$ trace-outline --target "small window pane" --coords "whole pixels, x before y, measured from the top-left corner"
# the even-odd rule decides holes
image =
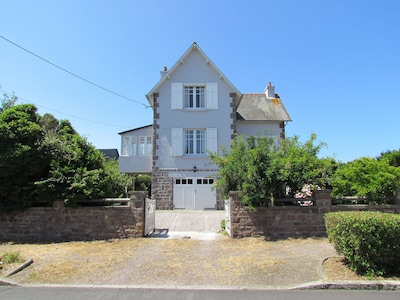
[[[176,179],[176,184],[181,184],[181,180],[180,179]]]
[[[186,179],[182,179],[182,184],[187,184],[187,180]]]
[[[197,184],[202,184],[202,180],[201,179],[197,179]]]
[[[188,179],[188,184],[193,184],[193,180],[192,179]]]
[[[209,179],[209,184],[213,184],[214,183],[214,179]]]

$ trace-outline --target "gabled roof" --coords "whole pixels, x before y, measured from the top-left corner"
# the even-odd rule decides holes
[[[119,134],[121,135],[126,133],[135,131],[149,127],[154,126],[152,125],[147,125],[145,126],[144,126],[132,129],[118,133]]]
[[[197,44],[198,43],[194,42],[189,48],[173,66],[160,80],[146,95],[151,107],[153,107],[153,93],[157,92],[160,86],[164,84],[168,80],[169,80],[172,73],[182,64],[183,64],[186,59],[192,52],[197,51],[202,55],[206,63],[212,67],[219,76],[219,78],[225,81],[232,90],[232,91],[237,94],[238,101],[242,95],[238,90],[227,78],[217,67],[211,60]]]
[[[237,120],[240,121],[292,121],[286,109],[283,104],[279,98],[269,98],[264,94],[243,94],[241,101],[237,109]]]

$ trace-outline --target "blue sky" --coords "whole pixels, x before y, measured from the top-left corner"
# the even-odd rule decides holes
[[[400,1],[315,0],[293,1],[224,1],[183,1],[89,0],[43,1],[0,0],[2,15],[0,35],[65,69],[134,101],[118,97],[60,70],[0,38],[0,86],[2,91],[14,93],[21,99],[19,103],[35,103],[40,114],[51,113],[58,119],[69,119],[77,131],[98,148],[120,148],[119,132],[150,124],[152,120],[152,110],[145,108],[147,101],[144,95],[158,82],[163,66],[171,67],[195,40],[218,67],[242,93],[262,93],[269,80],[275,86],[293,121],[287,125],[287,136],[297,135],[305,142],[313,132],[328,145],[321,153],[321,157],[332,156],[341,161],[346,162],[365,156],[375,157],[383,151],[399,149],[400,109],[400,22],[398,18]]]

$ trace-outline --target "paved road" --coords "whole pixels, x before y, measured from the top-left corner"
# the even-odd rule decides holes
[[[147,289],[123,287],[28,287],[10,287],[0,286],[0,299],[14,300],[27,299],[39,299],[43,300],[64,299],[87,300],[110,299],[153,299],[157,300],[176,299],[219,299],[224,300],[249,299],[256,300],[260,299],[289,300],[293,300],[306,299],[311,300],[330,299],[335,300],[339,299],[366,300],[385,299],[392,300],[399,299],[400,293],[395,291],[355,291],[333,290],[313,290],[309,291],[287,290],[204,290],[200,289],[196,290],[190,289]]]
[[[155,223],[156,230],[153,237],[158,238],[178,239],[187,238],[199,240],[213,240],[227,238],[219,233],[221,230],[221,222],[225,217],[225,211],[179,210],[159,210],[156,212]]]

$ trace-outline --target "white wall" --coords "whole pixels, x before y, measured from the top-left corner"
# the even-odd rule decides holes
[[[170,78],[158,89],[159,97],[157,101],[159,104],[157,111],[160,117],[157,121],[159,128],[157,132],[159,135],[157,154],[159,158],[157,164],[159,168],[169,168],[186,169],[191,168],[195,165],[199,168],[215,168],[208,158],[197,158],[171,155],[171,128],[217,128],[218,133],[218,150],[222,144],[229,147],[231,140],[232,131],[231,126],[232,121],[230,115],[232,110],[230,106],[231,99],[229,95],[232,91],[224,80],[221,80],[215,71],[198,52],[193,51],[185,60],[170,76]],[[171,82],[194,83],[202,83],[213,82],[218,83],[218,110],[193,111],[171,110]]]

